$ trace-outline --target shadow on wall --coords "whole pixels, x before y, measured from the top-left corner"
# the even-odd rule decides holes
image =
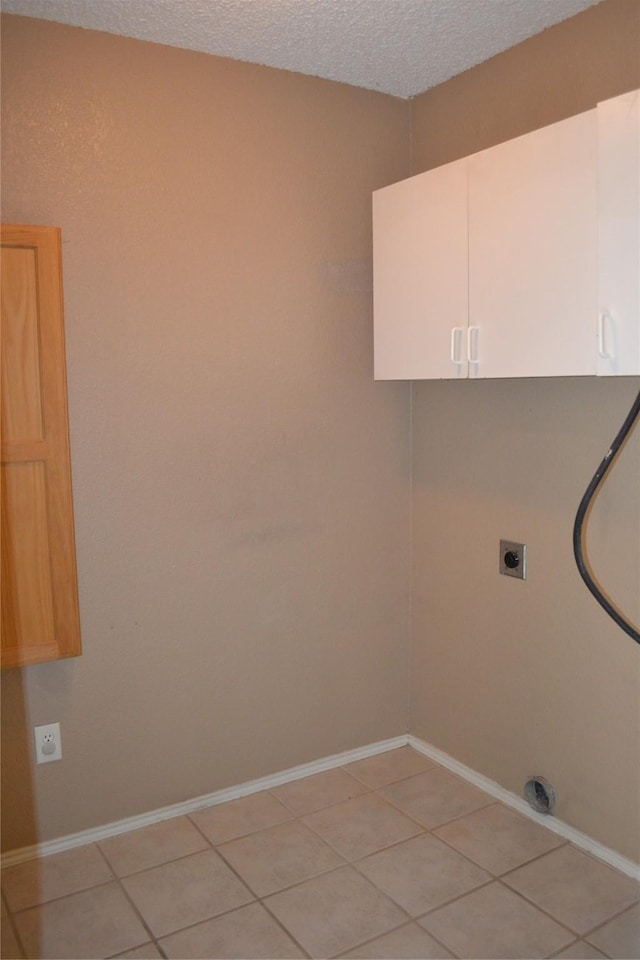
[[[2,816],[1,847],[3,853],[9,847],[30,846],[38,842],[38,834],[33,783],[32,755],[26,709],[23,670],[18,668],[4,671],[2,675],[2,693],[0,709],[0,722],[3,732],[2,762],[0,767],[1,805]],[[7,922],[3,909],[3,924]]]

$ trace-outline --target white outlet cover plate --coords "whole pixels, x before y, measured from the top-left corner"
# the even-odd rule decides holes
[[[35,751],[36,763],[39,764],[47,763],[62,759],[62,751],[60,725],[59,723],[53,723],[51,724],[34,726]],[[51,744],[54,748],[52,752],[46,752]]]

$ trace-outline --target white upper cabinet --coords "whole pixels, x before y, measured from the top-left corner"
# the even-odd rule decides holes
[[[373,193],[375,377],[379,379],[475,378],[535,377],[640,373],[640,99],[636,91],[608,101],[594,109]]]
[[[598,104],[598,231],[599,253],[598,327],[598,375],[640,374],[640,93],[636,91]]]
[[[596,169],[597,118],[595,109],[469,157],[469,294],[471,323],[477,327],[477,363],[471,367],[470,375],[490,378],[583,375],[596,373],[595,327],[589,325],[597,295],[597,214]]]
[[[375,296],[374,350],[376,379],[403,379],[467,377],[466,348],[463,343],[468,315],[467,242],[467,184],[466,159],[444,166],[377,191],[373,196],[374,274]]]

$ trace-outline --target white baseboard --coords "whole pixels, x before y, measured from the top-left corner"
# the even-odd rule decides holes
[[[271,788],[407,745],[407,734],[294,767],[277,773],[189,800],[131,817],[52,840],[15,850],[2,855],[1,862],[2,868],[40,857],[48,856],[134,830],[165,820],[192,813],[198,810]]]
[[[47,856],[124,833],[175,817],[189,814],[201,809],[252,794],[407,745],[532,820],[538,823],[623,873],[635,879],[640,879],[640,866],[553,816],[538,814],[520,797],[426,742],[412,735],[404,735],[327,757],[216,792],[105,825],[6,853],[1,858],[2,868],[40,857]]]
[[[577,847],[587,852],[634,879],[640,880],[640,865],[635,863],[553,816],[540,814],[533,810],[525,800],[490,779],[461,763],[442,751],[417,737],[408,735],[407,744],[416,750],[528,818],[538,823],[567,840]]]

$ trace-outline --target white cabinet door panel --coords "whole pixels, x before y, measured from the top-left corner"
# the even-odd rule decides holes
[[[376,191],[373,196],[374,266],[374,347],[376,379],[464,378],[467,374],[466,351],[466,332],[468,312],[467,242],[467,185],[466,160],[461,160]]]
[[[470,377],[522,377],[596,374],[597,222],[596,163],[597,122],[595,109],[469,157],[469,256],[470,322],[478,328],[478,363],[470,366]]]
[[[599,316],[598,375],[640,374],[640,93],[635,91],[598,104],[598,162],[599,285],[598,296]]]

